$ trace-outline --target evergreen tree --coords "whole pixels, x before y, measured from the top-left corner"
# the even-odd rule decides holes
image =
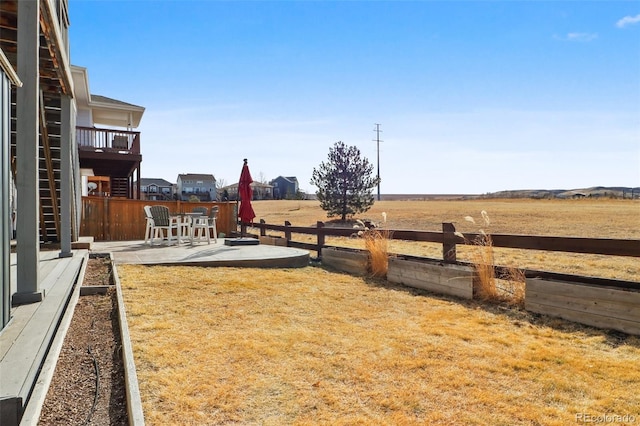
[[[372,175],[373,167],[366,158],[362,157],[359,149],[354,146],[348,146],[339,140],[330,148],[327,162],[323,162],[313,170],[311,184],[318,188],[316,194],[322,209],[327,211],[327,217],[341,216],[343,222],[349,216],[368,211],[374,203],[374,197],[371,190],[379,183],[378,178]]]

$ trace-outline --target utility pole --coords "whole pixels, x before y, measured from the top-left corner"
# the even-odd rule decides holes
[[[380,132],[382,132],[380,129],[380,124],[376,123],[375,124],[376,128],[372,131],[376,131],[376,138],[377,139],[373,140],[377,142],[377,175],[378,181],[377,196],[377,200],[380,201],[381,200],[380,189],[380,142],[382,142],[379,137]]]

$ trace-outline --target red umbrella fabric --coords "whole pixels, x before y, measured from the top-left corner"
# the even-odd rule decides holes
[[[242,223],[251,223],[254,218],[256,217],[251,204],[252,196],[252,190],[250,185],[253,181],[247,163],[247,159],[244,159],[244,163],[238,185],[238,192],[240,200],[240,205],[238,215]]]

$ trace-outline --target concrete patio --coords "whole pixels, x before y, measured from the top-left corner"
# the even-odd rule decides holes
[[[91,253],[111,253],[113,261],[118,264],[173,265],[196,266],[263,267],[277,267],[286,268],[307,266],[309,262],[309,251],[301,249],[262,244],[256,245],[244,245],[230,246],[225,244],[225,239],[220,239],[210,244],[203,242],[191,244],[170,245],[160,244],[151,246],[142,241],[127,241],[95,242],[91,243]]]

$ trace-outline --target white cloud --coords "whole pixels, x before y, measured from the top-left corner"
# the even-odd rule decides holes
[[[620,28],[624,28],[625,26],[632,25],[636,24],[640,22],[640,14],[639,14],[635,16],[626,16],[618,21],[615,25]]]
[[[569,41],[584,42],[588,42],[598,38],[598,34],[594,33],[579,33],[575,32],[577,33],[568,33],[564,39],[564,40]]]

